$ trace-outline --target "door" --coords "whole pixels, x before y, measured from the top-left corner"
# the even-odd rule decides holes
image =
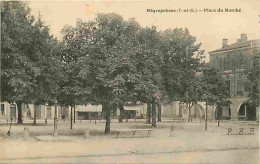
[[[12,121],[16,121],[16,105],[14,104],[10,104],[10,117],[14,120]]]
[[[5,115],[5,108],[4,104],[1,104],[1,115]]]
[[[47,119],[51,119],[51,107],[48,106],[47,109]]]
[[[41,107],[42,106],[39,105],[35,106],[36,110],[36,117],[37,119],[41,119]]]

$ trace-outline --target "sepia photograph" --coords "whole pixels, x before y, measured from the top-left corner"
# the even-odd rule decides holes
[[[1,11],[0,80],[0,164],[49,164],[135,163],[208,164],[260,164],[259,157],[260,45],[260,0],[82,0],[20,0],[15,1],[0,0]]]

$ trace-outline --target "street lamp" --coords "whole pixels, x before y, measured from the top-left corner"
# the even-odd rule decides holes
[[[58,103],[56,99],[54,102],[55,110],[54,123],[54,136],[57,136],[58,135],[57,128],[57,107]]]

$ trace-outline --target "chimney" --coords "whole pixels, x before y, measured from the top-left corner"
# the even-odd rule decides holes
[[[224,38],[222,42],[222,48],[224,48],[228,46],[228,39],[226,39]]]
[[[242,32],[241,37],[241,42],[246,42],[247,40],[247,34],[243,34]]]

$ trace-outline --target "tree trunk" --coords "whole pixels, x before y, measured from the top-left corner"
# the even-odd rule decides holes
[[[218,112],[218,128],[220,125],[220,110],[221,109],[217,108]]]
[[[88,117],[89,115],[89,120],[91,123],[91,113],[90,111]]]
[[[155,102],[152,102],[152,127],[156,127],[156,106]]]
[[[71,118],[70,122],[71,124],[70,129],[72,129],[73,117],[73,106],[71,106]]]
[[[182,110],[183,106],[181,102],[179,104],[179,118],[182,118]]]
[[[188,104],[188,111],[189,109],[188,114],[188,122],[191,122],[191,106],[189,102]]]
[[[76,116],[75,112],[76,114],[75,109],[76,107],[74,105],[74,124],[75,122],[75,117],[76,119],[75,115]]]
[[[36,105],[34,105],[34,120],[33,125],[36,125]]]
[[[95,125],[97,122],[96,121],[97,117],[96,113],[97,114],[96,112],[95,114]]]
[[[205,121],[205,131],[207,131],[207,115],[208,105],[206,101],[206,108]]]
[[[16,123],[21,124],[23,123],[22,116],[22,103],[20,102],[15,103],[17,104],[18,112],[18,122]]]
[[[111,115],[111,109],[109,103],[110,102],[105,102],[105,105],[106,117],[105,132],[105,134],[109,134],[110,133],[110,129]]]
[[[147,119],[146,123],[151,123],[151,103],[149,102],[147,102]]]
[[[120,107],[120,111],[119,122],[123,122],[123,107]]]
[[[158,104],[158,122],[161,122],[161,104]]]

